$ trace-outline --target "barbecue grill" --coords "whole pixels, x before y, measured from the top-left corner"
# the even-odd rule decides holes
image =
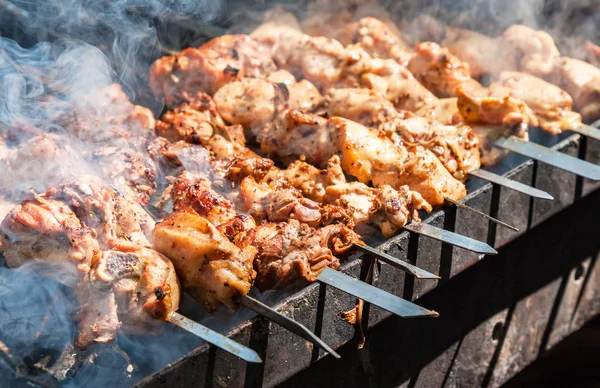
[[[498,257],[489,257],[407,231],[387,240],[374,236],[366,242],[383,252],[440,276],[440,280],[415,278],[382,261],[360,253],[344,264],[341,272],[441,314],[437,320],[402,320],[385,310],[367,303],[362,314],[367,340],[362,349],[356,350],[362,333],[340,319],[340,312],[353,309],[357,298],[334,287],[335,279],[310,285],[294,293],[260,296],[265,300],[275,301],[276,310],[304,325],[342,355],[338,360],[285,329],[259,317],[250,319],[247,310],[238,314],[236,326],[228,330],[228,337],[257,351],[264,364],[248,364],[231,354],[198,341],[188,343],[167,362],[138,366],[135,361],[145,355],[130,356],[116,347],[89,352],[84,363],[72,361],[73,348],[66,347],[61,354],[53,354],[44,362],[43,346],[32,365],[19,366],[0,348],[0,376],[8,376],[11,382],[51,386],[76,380],[74,376],[96,368],[125,376],[117,384],[135,384],[141,387],[179,386],[297,386],[365,386],[500,385],[570,333],[578,329],[600,312],[597,285],[600,268],[597,262],[599,247],[595,234],[599,183],[516,153],[510,153],[489,171],[550,193],[554,201],[534,198],[478,178],[471,178],[467,185],[469,193],[462,203],[516,227],[518,231],[509,230],[464,209],[450,205],[429,215],[423,222],[486,243],[499,251]],[[239,12],[209,23],[169,16],[156,20],[158,31],[164,33],[162,53],[202,43],[239,21],[240,9],[269,9],[273,4],[232,4],[228,7]],[[600,141],[577,134],[567,133],[552,137],[535,128],[531,132],[531,141],[559,152],[600,165]],[[14,25],[27,24],[27,17],[9,2],[3,2],[5,12],[15,12]],[[39,39],[12,26],[4,27],[15,39],[31,42]],[[499,21],[499,15],[479,14],[469,20],[477,26],[487,25],[482,20]],[[186,313],[200,320],[207,317],[192,310],[199,306],[188,300]],[[456,14],[447,13],[446,21],[465,21]],[[297,12],[304,11],[303,5],[288,5]],[[459,2],[445,7],[460,12]],[[220,323],[209,320],[207,324],[218,328]],[[420,11],[426,6],[420,5],[409,11]],[[175,336],[176,342],[189,337]],[[174,333],[168,329],[162,338]],[[494,28],[507,27],[497,22]],[[46,31],[50,40],[54,31]]]

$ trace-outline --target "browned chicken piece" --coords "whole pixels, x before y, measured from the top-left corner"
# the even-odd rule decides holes
[[[419,15],[413,18],[412,17],[401,21],[400,26],[403,36],[411,45],[415,45],[421,42],[431,41],[440,43],[443,40],[446,34],[446,25],[445,25],[437,19],[430,15],[421,12]]]
[[[437,157],[432,153],[419,146],[408,149],[396,146],[381,132],[370,129],[352,121],[337,117],[328,120],[327,127],[333,138],[333,142],[336,146],[345,172],[357,178],[360,182],[367,183],[372,182],[375,187],[387,185],[397,189],[406,184],[412,190],[420,193],[427,202],[434,206],[442,205],[447,197],[458,201],[466,195],[466,190],[463,184],[454,178],[443,166]]]
[[[173,184],[170,193],[173,203],[173,207],[174,211],[182,211],[186,209],[192,209],[218,228],[225,235],[231,239],[237,234],[243,231],[247,231],[255,227],[255,222],[253,218],[247,215],[237,213],[234,204],[229,201],[212,189],[210,181],[199,175],[192,174],[183,170]]]
[[[154,62],[150,70],[150,85],[155,95],[164,98],[166,105],[171,107],[185,100],[187,96],[200,92],[204,92],[212,95],[222,86],[232,81],[244,77],[257,78],[264,78],[276,69],[268,50],[263,47],[246,35],[224,35],[209,41],[198,48],[187,48],[176,55],[163,57]]]
[[[128,97],[119,84],[114,84],[89,92],[81,101],[77,101],[72,116],[64,118],[64,128],[72,135],[89,143],[118,145],[126,148],[142,146],[152,133],[155,122],[153,114],[150,110],[144,107],[132,104]]]
[[[420,145],[434,153],[455,178],[462,180],[468,172],[480,167],[479,158],[479,142],[476,135],[470,127],[464,125],[457,127],[443,124],[417,116],[409,112],[400,112],[386,99],[379,93],[373,90],[357,88],[331,89],[326,97],[325,106],[325,112],[330,116],[339,116],[382,131],[397,145]]]
[[[464,29],[447,27],[445,37],[441,44],[441,46],[446,48],[454,55],[464,62],[468,63],[470,67],[471,75],[474,79],[479,79],[485,73],[493,73],[493,69],[501,62],[499,54],[498,44],[494,39],[474,31]]]
[[[313,13],[306,18],[302,20],[299,29],[305,33],[312,36],[322,36],[335,39],[338,39],[340,31],[353,21],[353,15],[347,10],[342,10],[338,12],[324,12],[322,9],[317,12]]]
[[[271,130],[265,132],[258,139],[264,151],[290,161],[303,157],[310,163],[319,166],[324,166],[333,155],[339,154],[344,171],[366,184],[372,182],[375,186],[388,185],[396,189],[406,184],[413,190],[419,192],[427,202],[435,206],[443,204],[445,196],[458,200],[467,194],[463,184],[452,177],[437,158],[430,152],[420,147],[413,147],[409,150],[402,146],[397,146],[381,131],[370,129],[352,121],[337,117],[326,120],[317,116],[290,110],[281,114]]]
[[[255,262],[257,277],[255,285],[262,290],[287,287],[299,283],[314,282],[322,270],[327,267],[339,269],[339,261],[337,257],[347,253],[356,243],[361,244],[360,237],[350,229],[340,224],[326,226],[318,229],[314,229],[294,219],[284,223],[266,223],[260,225],[244,238],[240,246],[255,246],[258,252]]]
[[[592,42],[588,41],[586,43],[587,57],[587,61],[591,64],[595,66],[600,68],[600,46],[597,45]]]
[[[490,96],[504,98],[508,96],[523,101],[532,110],[539,122],[539,126],[551,134],[557,134],[564,130],[568,130],[572,128],[578,128],[581,124],[581,116],[577,113],[571,110],[573,102],[572,98],[564,90],[541,79],[528,74],[515,72],[504,72],[500,74],[499,79],[490,86]]]
[[[404,42],[398,30],[380,20],[373,17],[365,17],[357,21],[346,24],[339,32],[335,38],[345,45],[357,44],[374,58],[393,59],[403,66],[407,65],[411,55],[409,46]]]
[[[456,97],[458,87],[471,94],[478,95],[485,94],[486,90],[481,84],[472,78],[469,65],[450,53],[448,49],[440,47],[437,43],[429,42],[425,42],[417,45],[407,67],[419,82],[428,89],[435,95],[442,98],[449,97]]]
[[[373,188],[359,182],[347,182],[342,170],[339,157],[335,155],[328,161],[327,170],[321,170],[303,161],[297,161],[281,172],[288,182],[302,191],[305,196],[318,202],[348,208],[355,224],[370,224],[375,226],[387,237],[391,237],[404,227],[409,221],[419,221],[418,210],[432,211],[431,206],[417,193],[409,190],[408,186],[403,186],[397,191],[388,186]]]
[[[498,71],[519,71],[531,74],[540,77],[548,76],[553,72],[555,63],[559,58],[560,54],[552,37],[544,31],[536,30],[524,25],[513,25],[506,30],[499,38],[499,52],[501,60],[497,61],[498,65],[494,74],[498,74]]]
[[[551,82],[565,90],[573,99],[575,110],[582,116],[583,120],[590,122],[600,119],[600,70],[599,68],[581,60],[565,57],[561,57],[554,69],[554,72],[550,78]]]
[[[227,126],[220,115],[212,98],[206,94],[198,91],[189,101],[180,105],[172,110],[165,112],[161,120],[157,120],[154,130],[157,136],[163,137],[172,142],[183,140],[192,144],[204,144],[214,133],[219,133],[227,137],[233,142],[241,144],[245,144],[243,129],[238,126]]]
[[[92,161],[100,170],[103,176],[107,178],[112,184],[125,193],[129,198],[139,200],[137,201],[146,207],[156,186],[157,169],[152,160],[148,157],[138,152],[118,147],[103,147],[96,150],[92,153]]]
[[[351,46],[345,47],[338,41],[323,37],[311,37],[292,28],[265,23],[250,35],[270,48],[275,62],[281,67],[310,81],[322,91],[332,88],[365,86],[379,91],[399,109],[415,110],[436,98],[416,80],[408,70],[394,60],[373,58],[359,46]]]
[[[309,112],[313,110],[321,104],[323,98],[321,94],[314,84],[307,80],[296,81],[295,77],[292,74],[285,70],[278,70],[267,77],[268,81],[278,84],[282,90],[285,85],[284,94],[286,88],[288,93],[287,103],[291,108],[303,111]]]
[[[57,188],[50,189],[46,195],[51,198],[65,201],[81,221],[96,231],[101,245],[107,249],[112,249],[124,251],[137,250],[141,247],[150,247],[149,238],[154,227],[154,221],[138,202],[130,199],[104,184],[100,179],[90,176],[79,176],[71,179]]]
[[[96,232],[81,222],[73,211],[62,201],[50,198],[46,195],[36,195],[31,199],[25,200],[12,209],[0,224],[0,236],[7,264],[11,267],[17,267],[30,260],[69,261],[82,273],[89,271],[94,252],[100,248],[96,237]]]
[[[218,303],[222,303],[232,308],[237,308],[239,304],[238,296],[247,294],[252,286],[256,273],[253,269],[253,263],[257,250],[253,245],[248,245],[241,249],[232,243],[212,224],[191,209],[187,209],[173,214],[158,224],[153,233],[153,248],[171,259],[183,285],[193,297],[201,303],[209,311],[214,311]]]
[[[76,344],[83,349],[93,342],[107,342],[115,337],[117,328],[121,325],[126,332],[136,334],[157,332],[162,326],[162,322],[168,319],[171,313],[178,310],[181,290],[173,264],[165,257],[154,250],[143,248],[132,252],[110,251],[100,251],[95,254],[91,270],[78,285],[76,294],[82,308],[81,313],[80,332]]]

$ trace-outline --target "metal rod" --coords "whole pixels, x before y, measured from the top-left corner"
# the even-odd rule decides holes
[[[497,140],[495,144],[500,147],[526,156],[544,163],[595,181],[600,180],[600,166],[593,164],[540,145],[531,142],[527,142],[513,136]]]
[[[426,309],[392,294],[384,291],[357,279],[346,275],[333,269],[327,267],[318,275],[317,280],[328,285],[350,294],[399,316],[405,318],[428,317],[437,317],[440,315],[435,311]]]
[[[532,197],[547,200],[554,200],[553,196],[545,191],[536,188],[513,180],[491,172],[480,169],[469,172],[469,175],[480,178],[499,185],[522,193]]]
[[[222,349],[250,363],[262,363],[262,361],[258,354],[253,350],[234,341],[229,338],[210,329],[184,316],[177,312],[172,312],[168,319],[169,322],[199,337],[221,349]]]
[[[478,253],[492,255],[496,255],[498,252],[486,243],[466,237],[456,233],[452,232],[424,223],[419,222],[417,223],[411,223],[404,226],[405,229],[418,234],[422,235],[468,250]]]
[[[461,208],[483,217],[495,223],[513,230],[519,232],[518,228],[517,228],[495,218],[485,213],[475,209],[451,198],[445,197],[445,200]]]
[[[243,295],[240,299],[241,304],[249,309],[279,325],[306,340],[322,348],[336,358],[340,360],[341,356],[337,353],[321,339],[306,327],[298,322],[281,314],[263,303],[247,295]]]
[[[589,125],[581,124],[581,126],[577,128],[570,129],[570,131],[575,132],[594,139],[599,140],[600,140],[600,129],[594,127]]]
[[[440,279],[440,276],[431,273],[415,266],[409,263],[387,254],[369,246],[355,244],[355,248],[359,251],[373,257],[390,265],[394,267],[404,271],[412,275],[417,278],[422,279]]]

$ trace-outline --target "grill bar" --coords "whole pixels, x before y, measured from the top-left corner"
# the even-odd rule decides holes
[[[477,169],[468,173],[471,175],[480,178],[527,195],[531,197],[547,200],[554,200],[554,197],[545,191],[536,188],[488,171],[481,169]]]

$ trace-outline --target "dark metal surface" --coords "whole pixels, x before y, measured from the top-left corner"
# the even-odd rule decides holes
[[[466,210],[483,217],[490,221],[507,228],[517,232],[519,231],[518,228],[514,227],[483,212],[472,208],[460,202],[450,198],[445,198],[446,201],[456,206]]]

